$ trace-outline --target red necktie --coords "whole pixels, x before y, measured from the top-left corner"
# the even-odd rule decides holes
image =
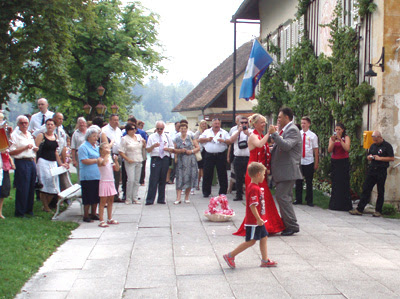
[[[306,137],[306,133],[303,133],[303,148],[302,157],[305,158],[305,149]]]
[[[283,134],[283,130],[281,130],[279,134],[281,136]]]

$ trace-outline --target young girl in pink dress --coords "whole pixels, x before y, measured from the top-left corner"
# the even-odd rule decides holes
[[[102,143],[100,146],[100,157],[98,163],[100,174],[99,192],[100,202],[99,209],[100,227],[107,227],[111,224],[119,224],[117,220],[112,219],[112,209],[114,197],[117,193],[115,188],[113,171],[118,171],[120,167],[119,168],[118,158],[116,155],[114,158],[114,164],[112,163],[110,145],[107,143]],[[107,223],[104,221],[104,208],[107,203],[107,214],[108,218]]]

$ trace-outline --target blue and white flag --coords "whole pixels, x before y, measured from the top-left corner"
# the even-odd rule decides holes
[[[255,97],[255,88],[262,76],[265,72],[273,60],[256,38],[253,43],[252,49],[249,58],[248,62],[241,86],[239,98],[243,98],[247,100],[251,99],[252,101]]]

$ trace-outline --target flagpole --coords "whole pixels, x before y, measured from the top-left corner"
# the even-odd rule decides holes
[[[233,116],[232,125],[235,125],[236,121],[236,19],[234,19],[234,44],[233,63]]]

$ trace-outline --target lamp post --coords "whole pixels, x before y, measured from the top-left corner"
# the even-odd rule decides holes
[[[102,102],[102,98],[105,92],[105,88],[104,87],[100,85],[97,89],[97,92],[100,98],[100,103],[95,107],[97,114],[102,115],[102,117],[105,113],[107,109],[107,108]]]

